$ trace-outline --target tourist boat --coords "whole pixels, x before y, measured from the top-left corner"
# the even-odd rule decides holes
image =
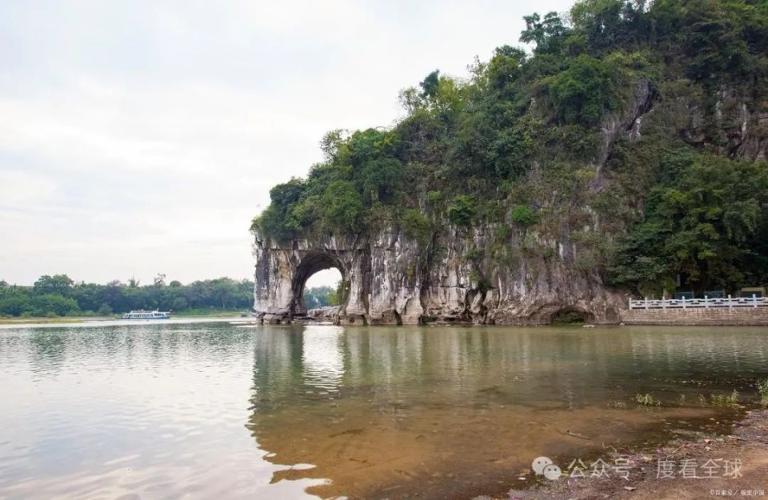
[[[137,311],[131,311],[122,315],[122,319],[144,319],[148,320],[157,319],[170,319],[170,312],[163,312],[158,310],[150,311],[139,310]]]

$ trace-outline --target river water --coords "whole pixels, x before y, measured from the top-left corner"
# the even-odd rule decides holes
[[[523,328],[259,326],[200,322],[182,323],[3,327],[0,331],[0,498],[299,498],[307,496],[400,497],[418,493],[426,499],[500,493],[530,481],[530,462],[543,454],[562,464],[580,457],[595,457],[607,449],[650,447],[674,436],[701,429],[725,432],[741,411],[709,405],[711,396],[739,391],[740,401],[747,405],[756,398],[753,383],[768,374],[768,328]],[[651,394],[662,406],[647,407],[636,404],[636,394]]]

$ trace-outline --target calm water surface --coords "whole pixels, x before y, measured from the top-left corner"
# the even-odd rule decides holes
[[[536,456],[547,455],[563,461],[600,452],[604,446],[645,446],[692,428],[726,429],[739,412],[700,406],[697,398],[739,390],[744,401],[754,397],[753,381],[768,374],[768,329],[644,328],[347,328],[328,326],[292,327],[244,327],[220,322],[0,328],[0,498],[297,498],[306,496],[399,497],[419,492],[423,498],[498,493],[519,484],[518,478]],[[659,409],[638,408],[633,401],[636,393],[650,393],[664,402]]]

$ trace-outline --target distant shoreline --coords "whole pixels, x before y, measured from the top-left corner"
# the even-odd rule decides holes
[[[47,324],[59,324],[100,322],[122,320],[121,315],[111,315],[109,316],[71,316],[49,317],[0,317],[0,325],[6,325]],[[218,312],[208,312],[202,313],[192,312],[186,313],[182,312],[173,314],[171,319],[194,319],[217,318],[239,318],[244,311],[222,311]]]

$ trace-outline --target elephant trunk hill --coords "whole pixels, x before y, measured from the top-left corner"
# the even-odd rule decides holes
[[[341,271],[339,322],[363,324],[407,324],[437,322],[496,324],[544,324],[563,318],[602,323],[618,322],[629,295],[659,295],[677,290],[731,290],[768,283],[768,84],[768,2],[722,0],[631,2],[589,0],[576,3],[565,19],[554,13],[528,16],[520,41],[534,46],[532,53],[507,45],[497,48],[488,62],[476,62],[468,79],[455,79],[434,70],[417,87],[405,89],[400,97],[407,115],[392,128],[329,132],[320,143],[326,160],[311,167],[306,179],[293,179],[270,190],[271,205],[253,221],[256,259],[255,312],[266,320],[278,322],[307,314],[302,295],[307,279],[318,270],[334,267]]]

